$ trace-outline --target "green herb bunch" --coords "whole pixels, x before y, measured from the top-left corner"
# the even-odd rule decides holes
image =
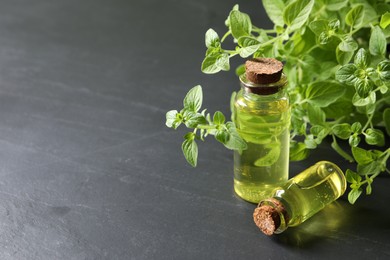
[[[382,172],[390,173],[387,164],[390,154],[390,148],[385,146],[385,135],[390,135],[390,60],[388,59],[387,46],[390,39],[390,0],[261,0],[266,12],[275,26],[270,29],[262,29],[253,24],[249,15],[240,10],[238,5],[234,6],[226,21],[227,31],[221,38],[212,28],[205,33],[205,44],[207,49],[201,68],[203,72],[209,74],[230,70],[230,59],[237,55],[242,58],[257,57],[273,57],[285,62],[285,71],[289,82],[288,89],[292,106],[290,160],[296,161],[303,160],[329,136],[332,140],[331,147],[346,160],[357,163],[356,170],[347,169],[346,176],[351,188],[347,199],[353,204],[363,192],[370,195],[374,179]],[[175,128],[181,123],[185,123],[187,127],[195,127],[194,132],[186,135],[183,145],[183,152],[196,149],[192,140],[201,139],[208,134],[212,134],[229,149],[245,149],[244,143],[237,133],[232,122],[224,123],[225,117],[218,111],[212,120],[206,114],[189,109],[185,105],[182,112],[173,111],[167,112],[167,126]],[[235,49],[224,49],[223,44],[229,38],[235,45]],[[350,149],[344,150],[339,146],[340,140],[348,140]],[[236,70],[237,75],[244,73],[244,68],[241,64]],[[188,161],[195,166],[194,160],[186,156]],[[234,145],[228,145],[232,137]],[[195,124],[190,123],[193,116]]]

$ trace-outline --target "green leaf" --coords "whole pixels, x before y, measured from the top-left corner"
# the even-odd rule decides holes
[[[222,112],[218,111],[217,110],[214,114],[213,118],[213,122],[215,125],[219,125],[224,124],[225,121],[225,117]]]
[[[353,184],[360,184],[360,183],[362,179],[362,177],[353,171],[349,169],[347,169],[345,175],[347,182]]]
[[[379,26],[375,26],[372,30],[371,32],[371,36],[369,42],[369,50],[371,54],[375,56],[378,55],[385,55],[387,43],[386,38],[382,30]]]
[[[293,161],[299,161],[303,160],[307,158],[309,154],[309,150],[306,149],[306,145],[303,143],[299,142],[299,143],[294,142],[290,144],[290,160]]]
[[[390,136],[390,108],[386,108],[383,113],[383,119],[386,129],[387,134]]]
[[[370,128],[363,133],[365,136],[365,141],[369,144],[371,145],[384,146],[385,142],[384,135],[382,131],[378,129]]]
[[[355,83],[355,88],[357,93],[360,97],[364,98],[368,97],[370,93],[373,89],[374,84],[373,83],[370,79],[366,78],[364,79],[357,79]]]
[[[204,116],[204,115],[190,111],[185,111],[184,113],[185,123],[186,127],[191,128],[195,128],[200,124],[209,124]]]
[[[331,11],[337,11],[341,9],[347,5],[348,4],[348,0],[325,0],[324,3],[327,9]]]
[[[310,135],[306,135],[304,142],[304,145],[305,143],[307,149],[313,149],[317,148],[317,143],[312,134],[308,134]]]
[[[365,49],[364,48],[360,48],[356,54],[354,60],[354,64],[355,64],[357,68],[362,69],[366,69],[369,63],[369,58],[367,53]]]
[[[171,110],[166,113],[166,126],[170,128],[176,129],[181,123],[182,121],[179,114],[177,110]]]
[[[343,124],[337,124],[332,127],[332,130],[335,135],[340,138],[345,140],[349,138],[351,134],[351,127],[350,125],[346,123],[341,123]]]
[[[366,194],[369,195],[372,193],[372,187],[370,182],[367,182],[366,190]],[[367,179],[369,179],[368,175],[367,177],[366,175]]]
[[[314,4],[314,0],[298,0],[292,2],[288,5],[286,7],[283,12],[283,18],[285,23],[288,27],[288,29],[290,32],[301,28],[306,22],[307,21],[312,9]]]
[[[381,166],[379,162],[374,160],[374,161],[371,162],[367,164],[361,165],[363,164],[358,164],[357,170],[358,174],[363,176],[366,175],[374,175],[379,173],[381,168]]]
[[[359,27],[363,22],[364,10],[363,5],[357,5],[349,11],[346,16],[345,19],[346,24],[355,28]]]
[[[320,125],[313,125],[310,129],[310,133],[314,135],[315,136],[317,136],[317,138],[321,139],[325,138],[328,134],[328,132],[326,128],[324,126]]]
[[[223,144],[225,144],[229,141],[230,137],[230,136],[229,132],[223,130],[219,130],[219,132],[218,130],[215,136],[215,139]]]
[[[339,47],[337,47],[336,52],[336,58],[339,64],[343,65],[348,64],[351,60],[354,54],[354,52],[344,52],[339,49]]]
[[[200,85],[196,85],[198,86],[193,87],[186,95],[183,101],[183,105],[186,110],[194,112],[198,112],[200,109],[202,105],[203,99],[203,94],[202,89]]]
[[[351,135],[349,139],[349,145],[352,147],[357,147],[359,145],[360,141],[360,137],[358,135],[354,134],[355,135]]]
[[[237,131],[235,126],[234,123],[230,122],[227,122],[226,124],[227,130],[229,134],[229,140],[225,143],[224,144],[226,148],[233,150],[243,150],[247,149],[247,145],[245,141],[241,138]]]
[[[322,81],[318,82],[318,81],[311,84],[310,84],[306,91],[305,95],[308,102],[316,106],[323,107],[325,107],[336,101],[339,98],[344,95],[345,91],[345,87],[344,89],[343,86],[336,82],[332,81]]]
[[[207,48],[219,48],[220,46],[220,40],[218,35],[214,30],[210,28],[206,33],[205,36],[205,44]]]
[[[194,133],[189,133],[187,134],[186,134],[184,138],[185,138],[184,142],[182,144],[182,150],[185,157],[187,161],[191,166],[196,167],[197,163],[198,153],[198,147],[194,139],[195,137]]]
[[[341,99],[340,99],[333,103],[329,106],[325,107],[323,107],[323,109],[326,114],[327,119],[333,118],[334,119],[338,119],[344,116],[349,115],[354,111],[354,109],[353,104],[349,101]]]
[[[259,41],[252,37],[245,36],[238,38],[238,43],[241,47],[239,51],[239,55],[244,58],[248,57],[254,53],[259,49],[261,45]]]
[[[362,129],[362,126],[360,122],[354,122],[351,127],[352,132],[355,133],[360,134]]]
[[[311,124],[314,125],[320,125],[324,123],[326,118],[326,116],[325,114],[320,107],[313,105],[308,105],[307,110],[309,119]]]
[[[229,24],[233,37],[237,39],[243,36],[249,36],[251,32],[252,28],[252,24],[250,18],[247,14],[243,13],[238,10],[233,10],[230,12],[229,19]]]
[[[354,158],[358,164],[364,165],[369,163],[373,161],[374,160],[373,155],[370,151],[357,147],[352,147],[352,153]]]
[[[221,69],[221,70],[226,71],[230,70],[229,55],[227,53],[223,53],[217,58],[216,62],[216,66]]]
[[[357,93],[355,93],[352,99],[352,101],[353,105],[358,107],[361,106],[365,106],[370,104],[374,104],[376,100],[376,95],[374,91],[372,91],[368,96],[364,98],[360,97]]]
[[[244,74],[245,72],[245,65],[243,64],[241,64],[236,68],[235,73],[237,77],[238,75],[238,77]]]
[[[328,30],[328,21],[326,20],[321,19],[317,20],[310,22],[309,27],[313,33],[317,36],[320,36],[323,32],[327,32]]]
[[[387,12],[381,16],[380,24],[381,28],[386,29],[390,24],[390,13],[388,12]]]
[[[354,86],[355,83],[357,79],[355,75],[355,70],[356,72],[357,68],[355,64],[348,64],[343,66],[337,71],[335,76],[337,80],[348,85],[353,86]]]
[[[358,198],[359,198],[362,193],[362,191],[359,187],[359,189],[353,189],[349,192],[348,197],[348,201],[352,204],[354,204]]]
[[[262,0],[263,6],[268,16],[273,23],[278,26],[283,26],[284,24],[284,22],[282,18],[283,16],[283,10],[285,6],[284,2],[281,0]]]
[[[351,36],[347,35],[343,37],[342,36],[342,40],[338,46],[339,49],[344,52],[353,52],[358,49],[358,45],[357,43]]]
[[[379,62],[377,66],[377,72],[379,76],[380,79],[384,81],[390,81],[390,60],[384,60],[380,62]]]
[[[206,56],[203,61],[201,66],[201,70],[203,73],[210,74],[214,74],[220,71],[221,71],[221,69],[218,65],[217,62],[221,55],[220,53],[215,53],[213,52]]]
[[[271,145],[273,146],[269,147],[269,151],[266,154],[266,155],[258,159],[254,162],[254,165],[258,167],[266,166],[270,166],[274,164],[278,161],[280,155],[281,149],[281,147],[280,142],[278,142],[273,144]]]

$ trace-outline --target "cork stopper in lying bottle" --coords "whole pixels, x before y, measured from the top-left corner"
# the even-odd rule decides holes
[[[253,215],[255,224],[259,227],[262,232],[267,235],[270,236],[277,230],[280,224],[280,218],[279,214],[276,209],[271,206],[267,205],[262,205],[264,206],[257,207],[254,212]]]
[[[258,207],[254,210],[253,217],[255,223],[263,233],[269,236],[273,235],[275,233],[279,233],[280,229],[286,229],[285,222],[287,219],[287,214],[285,209],[282,203],[274,198],[270,198],[263,201],[259,203]]]

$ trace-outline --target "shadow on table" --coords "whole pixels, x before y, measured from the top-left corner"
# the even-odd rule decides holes
[[[351,236],[375,234],[375,232],[386,229],[390,231],[390,223],[388,220],[390,216],[383,216],[383,212],[377,212],[374,210],[350,205],[348,202],[342,201],[336,201],[326,207],[307,221],[296,227],[291,227],[281,234],[273,236],[273,239],[279,243],[293,247],[308,248],[326,239],[344,240]],[[379,213],[381,217],[377,217]]]

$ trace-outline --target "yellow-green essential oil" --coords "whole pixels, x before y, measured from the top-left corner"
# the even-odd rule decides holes
[[[287,83],[285,75],[281,74],[280,78],[275,82],[265,84],[257,84],[249,81],[246,75],[240,76],[241,84],[241,89],[236,96],[233,109],[233,120],[240,135],[247,143],[248,149],[234,152],[234,188],[236,193],[242,198],[250,202],[256,203],[270,195],[274,188],[281,185],[287,181],[288,177],[289,151],[289,143],[290,107],[289,100],[284,88]]]
[[[299,174],[280,187],[273,190],[273,196],[260,202],[254,213],[254,219],[256,224],[265,234],[270,235],[274,233],[281,233],[290,226],[297,226],[309,218],[322,209],[328,204],[340,197],[346,191],[346,181],[343,173],[338,166],[330,162],[325,161],[321,161],[310,167]]]

